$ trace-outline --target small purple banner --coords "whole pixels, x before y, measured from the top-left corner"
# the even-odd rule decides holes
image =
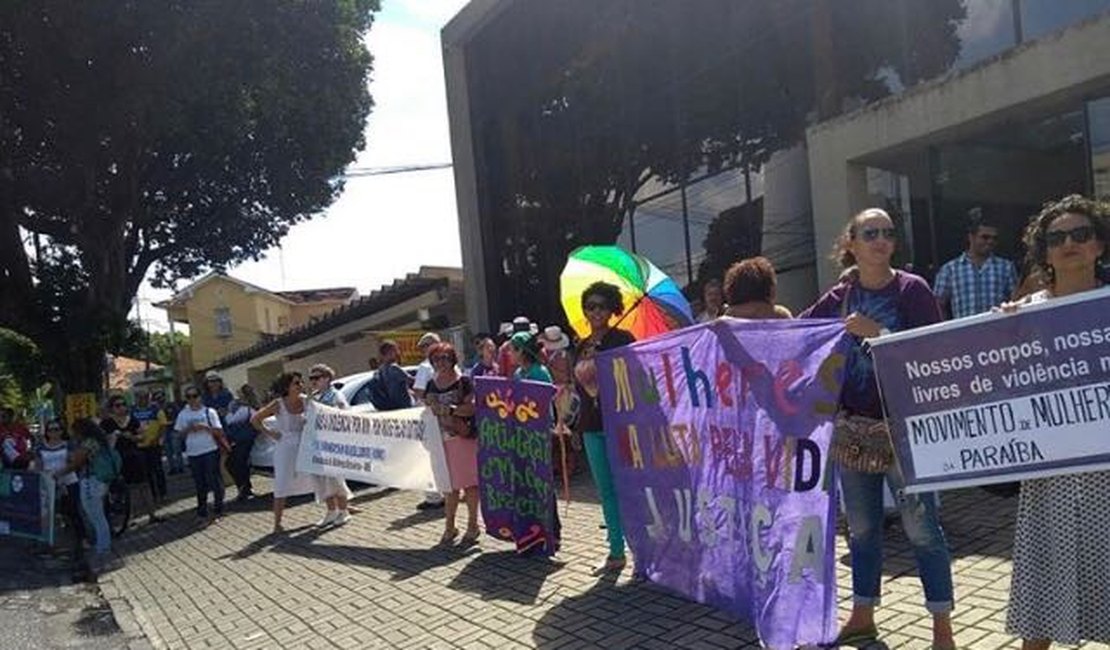
[[[599,355],[598,372],[610,462],[616,484],[624,529],[639,574],[697,601],[721,608],[750,623],[768,648],[832,641],[836,631],[835,519],[834,476],[827,452],[842,382],[848,341],[842,323],[830,320],[756,321],[721,319]]]
[[[479,434],[478,462],[481,509],[487,533],[498,539],[514,542],[519,553],[528,552],[549,556],[555,553],[557,542],[554,529],[554,489],[552,459],[552,435],[551,402],[556,389],[550,384],[479,376],[475,381],[476,403],[476,421]]]
[[[985,314],[882,337],[872,342],[872,350],[896,453],[910,492],[965,487],[1110,468],[1110,320],[1110,288],[1022,307],[1015,314]]]

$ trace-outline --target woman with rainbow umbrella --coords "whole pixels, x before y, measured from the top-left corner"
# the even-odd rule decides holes
[[[595,570],[595,574],[619,572],[626,566],[625,544],[617,498],[607,453],[601,412],[598,402],[597,372],[594,357],[597,352],[618,347],[690,324],[693,320],[689,305],[674,282],[644,258],[626,252],[616,246],[586,246],[572,252],[560,279],[562,304],[568,320],[581,340],[576,348],[575,377],[581,404],[576,428],[582,435],[591,472],[597,486],[607,530],[609,549],[607,560]]]

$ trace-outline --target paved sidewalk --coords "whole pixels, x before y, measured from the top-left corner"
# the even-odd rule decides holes
[[[473,548],[433,549],[441,531],[440,512],[417,513],[418,493],[373,489],[362,492],[354,500],[362,510],[347,526],[321,532],[310,527],[322,511],[305,499],[286,512],[286,534],[272,537],[268,498],[256,500],[203,530],[193,525],[188,498],[167,509],[175,514],[166,524],[133,528],[116,545],[126,559],[124,568],[101,577],[101,586],[124,630],[140,629],[156,648],[539,648],[547,650],[581,648],[758,648],[753,632],[724,613],[688,601],[649,584],[631,582],[628,571],[617,580],[594,578],[588,572],[605,554],[600,509],[591,499],[588,478],[579,477],[576,500],[564,518],[564,541],[559,562],[516,558],[506,545],[487,538]],[[1001,499],[976,489],[944,495],[943,519],[953,550],[958,605],[954,619],[960,646],[973,649],[1018,648],[1020,644],[1003,631],[1008,594],[1014,499]],[[888,536],[884,603],[878,614],[879,625],[890,648],[929,648],[930,626],[910,550],[895,525]],[[842,537],[837,548],[842,618],[850,603],[850,572],[843,558],[847,552]],[[270,486],[263,478],[257,487],[265,494]]]

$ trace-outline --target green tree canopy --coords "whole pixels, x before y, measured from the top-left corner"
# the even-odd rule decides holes
[[[364,124],[372,103],[367,86],[372,60],[363,43],[379,0],[258,0],[250,3],[219,0],[22,0],[0,3],[0,303],[0,322],[36,339],[70,389],[96,389],[107,343],[120,337],[133,296],[149,272],[162,287],[174,279],[258,257],[279,242],[291,226],[326,208],[342,190],[341,172],[363,146]]]

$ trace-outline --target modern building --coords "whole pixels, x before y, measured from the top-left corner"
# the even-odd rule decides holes
[[[525,313],[541,321],[558,321],[558,276],[568,252],[581,243],[617,243],[646,255],[696,294],[699,285],[741,257],[762,253],[780,269],[780,300],[795,309],[807,305],[839,273],[826,254],[849,216],[868,206],[887,207],[901,230],[898,260],[927,276],[963,249],[966,219],[978,213],[1001,225],[1000,253],[1018,259],[1022,227],[1044,202],[1074,192],[1110,196],[1110,0],[618,0],[473,0],[442,31],[469,321],[478,328]]]

